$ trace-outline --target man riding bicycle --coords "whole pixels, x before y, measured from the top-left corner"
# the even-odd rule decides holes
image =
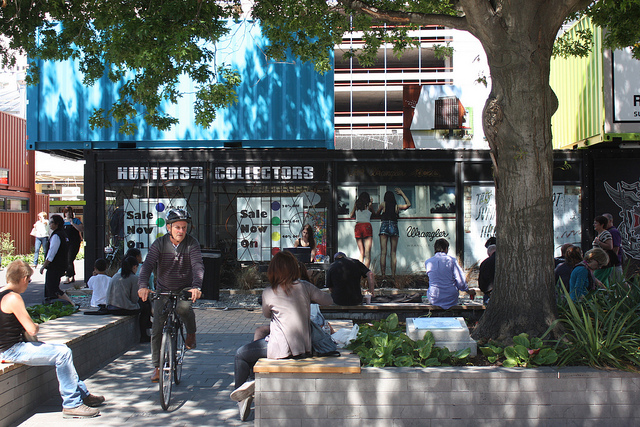
[[[187,333],[185,345],[188,350],[196,347],[196,323],[192,305],[201,295],[204,272],[204,266],[199,241],[187,233],[191,218],[186,210],[178,209],[171,209],[166,216],[166,223],[167,233],[156,240],[151,246],[141,269],[138,281],[138,294],[142,301],[146,301],[151,291],[148,286],[150,274],[155,271],[156,287],[158,291],[179,291],[186,290],[191,292],[191,300],[179,300],[177,308],[178,314],[185,325]],[[164,308],[168,298],[161,297],[154,301],[154,311],[151,342],[152,358],[154,369],[151,381],[156,383],[159,379],[159,355],[164,323],[166,319]]]

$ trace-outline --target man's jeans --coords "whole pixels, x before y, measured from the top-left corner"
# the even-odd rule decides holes
[[[162,296],[154,302],[153,311],[153,319],[151,343],[152,361],[155,367],[159,367],[160,348],[162,340],[163,330],[164,323],[167,317],[164,307],[169,299],[167,296]],[[193,312],[191,300],[178,300],[177,308],[176,310],[185,327],[188,334],[196,332],[196,326],[195,313]]]
[[[79,378],[73,363],[72,352],[65,344],[50,344],[39,342],[25,342],[16,344],[4,352],[0,354],[0,358],[4,361],[24,364],[34,366],[55,366],[58,380],[60,394],[63,400],[63,407],[68,409],[77,407],[83,403],[82,399],[88,396],[89,392],[84,384]]]

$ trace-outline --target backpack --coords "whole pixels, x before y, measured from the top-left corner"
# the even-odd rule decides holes
[[[323,357],[325,356],[338,357],[341,355],[337,350],[337,345],[332,339],[330,335],[314,322],[310,320],[311,337],[312,343],[312,347],[315,355]]]

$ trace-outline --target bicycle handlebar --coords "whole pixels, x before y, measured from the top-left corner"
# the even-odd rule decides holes
[[[151,291],[149,298],[151,300],[156,300],[163,296],[167,296],[171,299],[176,298],[187,301],[191,299],[191,291],[189,288],[188,290],[174,291]]]

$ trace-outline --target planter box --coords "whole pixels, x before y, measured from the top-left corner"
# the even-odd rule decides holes
[[[546,368],[449,367],[445,368],[363,368],[359,374],[256,374],[255,427],[276,426],[280,427],[326,425],[353,426],[410,426],[529,425],[551,426],[584,425],[613,426],[637,425],[640,420],[640,406],[636,403],[640,390],[640,375],[619,371],[605,371],[582,367],[556,369]]]

